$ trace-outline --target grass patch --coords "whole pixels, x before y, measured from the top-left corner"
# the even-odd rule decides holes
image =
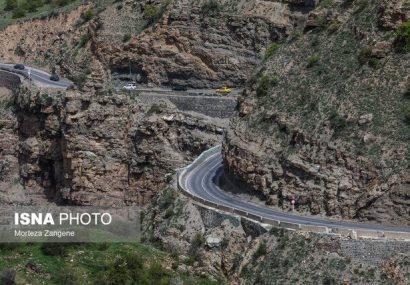
[[[0,0],[0,29],[19,20],[26,20],[34,18],[44,18],[53,15],[57,13],[68,11],[78,6],[84,2],[80,0],[48,0],[44,1],[40,0]]]
[[[64,248],[65,255],[45,255],[42,249],[49,246],[38,244],[6,244],[0,246],[0,281],[11,280],[11,282],[18,279],[21,284],[44,285],[76,285],[80,284],[89,285],[136,284],[146,285],[151,284],[170,284],[172,279],[184,280],[184,284],[200,284],[209,285],[219,284],[206,279],[181,275],[165,269],[162,264],[171,257],[166,253],[139,243],[131,244],[60,244],[59,246]],[[1,284],[16,284],[2,282]]]

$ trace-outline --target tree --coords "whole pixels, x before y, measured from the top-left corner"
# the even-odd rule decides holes
[[[16,9],[18,6],[17,0],[6,0],[6,4],[4,10],[6,11],[10,11]]]
[[[17,7],[17,8],[13,10],[13,19],[20,18],[24,17],[25,15],[25,10],[21,7]]]

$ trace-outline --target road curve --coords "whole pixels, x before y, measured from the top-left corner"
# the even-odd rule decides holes
[[[7,71],[16,73],[22,75],[26,77],[30,77],[32,81],[36,86],[48,88],[66,89],[73,84],[71,81],[65,79],[61,79],[58,81],[54,81],[50,80],[51,74],[41,70],[34,68],[26,66],[24,70],[17,70],[13,68],[14,64],[4,64],[0,63],[0,69],[3,69]]]
[[[219,152],[212,155],[195,167],[187,170],[181,181],[183,188],[192,194],[208,201],[246,212],[266,218],[276,220],[283,222],[293,223],[311,226],[322,226],[330,228],[338,228],[358,230],[384,231],[393,232],[401,232],[410,233],[410,227],[403,227],[387,226],[380,224],[374,224],[358,223],[345,221],[341,221],[333,219],[318,218],[311,216],[302,216],[289,213],[244,201],[239,198],[224,191],[218,185],[219,179],[223,173],[222,155]]]

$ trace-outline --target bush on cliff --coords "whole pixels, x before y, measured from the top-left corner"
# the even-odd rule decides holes
[[[275,52],[280,46],[279,44],[275,43],[271,43],[271,45],[270,43],[266,49],[264,59],[267,60],[271,58]]]
[[[396,39],[394,44],[395,44],[396,51],[404,53],[410,52],[410,21],[407,21],[399,26],[396,31]]]
[[[409,126],[410,124],[410,103],[408,103],[405,105],[404,112],[405,121]]]
[[[160,12],[160,8],[158,5],[150,4],[146,4],[144,7],[143,18],[148,21],[149,24],[154,23],[159,17]]]
[[[216,13],[220,11],[222,7],[221,6],[218,1],[214,0],[209,0],[205,2],[204,2],[201,8],[201,10],[202,14],[209,15],[215,14]]]
[[[257,96],[259,97],[263,97],[267,96],[269,92],[273,87],[277,85],[278,81],[276,77],[271,76],[267,75],[264,75],[259,79],[258,84],[256,91]]]

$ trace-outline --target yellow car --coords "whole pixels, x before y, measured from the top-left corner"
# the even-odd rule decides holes
[[[222,95],[226,95],[232,92],[233,91],[229,88],[225,86],[225,87],[220,88],[216,90],[216,92],[222,94]]]

